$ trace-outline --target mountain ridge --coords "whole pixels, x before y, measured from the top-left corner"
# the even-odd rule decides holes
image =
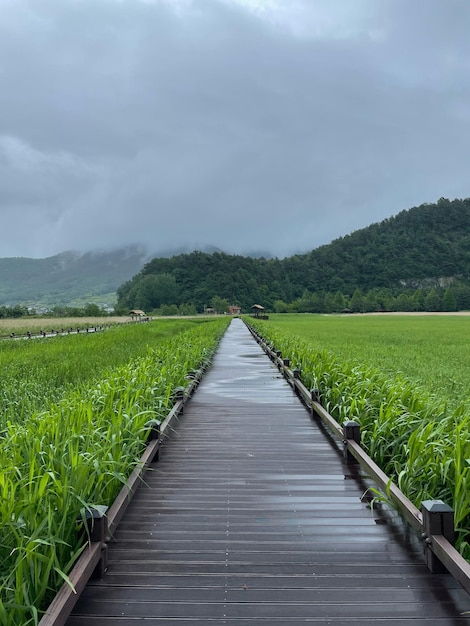
[[[470,198],[450,200],[442,198],[436,203],[427,203],[406,210],[305,253],[279,259],[275,257],[230,255],[213,246],[203,251],[186,252],[179,250],[152,253],[142,246],[135,244],[112,250],[97,249],[86,252],[67,251],[42,259],[23,257],[0,257],[0,305],[19,305],[44,308],[60,305],[75,306],[91,302],[108,309],[112,308],[117,293],[119,307],[151,309],[173,298],[176,303],[191,302],[200,309],[216,295],[246,307],[259,299],[271,307],[276,300],[290,302],[301,297],[304,292],[341,292],[350,296],[356,288],[366,292],[371,289],[396,289],[443,288],[457,281],[469,282],[470,278]],[[157,289],[166,296],[152,299],[152,290]]]

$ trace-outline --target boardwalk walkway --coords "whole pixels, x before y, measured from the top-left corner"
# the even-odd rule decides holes
[[[449,577],[430,574],[423,564],[419,548],[396,527],[359,501],[364,487],[349,474],[335,445],[314,422],[240,320],[234,319],[224,337],[209,372],[187,406],[173,436],[165,446],[160,462],[150,471],[119,526],[109,550],[109,567],[104,579],[89,583],[66,626],[135,626],[138,622],[150,626],[228,625],[233,626],[329,624],[337,626],[384,624],[391,626],[470,624],[466,611],[470,611],[470,597]]]

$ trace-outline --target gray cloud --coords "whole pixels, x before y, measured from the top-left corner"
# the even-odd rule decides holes
[[[310,249],[417,204],[445,197],[468,197],[468,160],[470,43],[466,30],[470,17],[470,4],[465,0],[384,0],[378,4],[361,0],[294,0],[288,3],[277,0],[71,0],[0,0],[0,222],[0,256],[44,256],[68,249],[87,249],[142,242],[157,250],[180,246],[199,247],[212,244],[230,252],[269,251],[280,256]]]

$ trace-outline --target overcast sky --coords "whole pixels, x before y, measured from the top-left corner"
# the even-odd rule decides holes
[[[49,256],[65,250],[89,250],[143,242],[154,252],[186,246],[189,250],[215,246],[227,252],[246,253],[262,251],[279,257],[308,250],[422,203],[470,195],[470,0],[0,0],[0,256]]]

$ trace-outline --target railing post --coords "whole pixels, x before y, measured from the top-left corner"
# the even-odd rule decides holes
[[[311,398],[312,402],[322,403],[321,402],[321,391],[318,389],[315,388],[310,390]]]
[[[344,436],[343,445],[344,458],[345,458],[347,464],[357,464],[358,462],[355,458],[350,452],[347,444],[348,440],[352,440],[359,444],[361,443],[360,425],[356,422],[352,420],[349,420],[343,423],[343,432]]]
[[[108,530],[108,521],[107,516],[108,506],[102,505],[93,505],[82,510],[81,520],[85,522],[86,526],[86,532],[88,540],[92,543],[98,542],[101,543],[101,558],[93,573],[93,577],[97,577],[101,578],[104,574],[107,568],[107,542],[109,533]]]
[[[423,519],[423,543],[424,557],[426,564],[432,573],[442,574],[447,571],[445,567],[433,552],[431,548],[432,540],[432,535],[443,535],[453,546],[455,541],[454,520],[454,513],[453,509],[441,500],[426,500],[421,503]]]
[[[172,399],[175,404],[179,401],[181,401],[184,403],[181,405],[181,409],[180,412],[183,413],[184,411],[184,407],[185,393],[186,389],[183,387],[175,387],[172,393]]]
[[[315,410],[313,404],[314,402],[321,404],[321,393],[319,389],[314,388],[310,390],[311,400],[311,416],[312,420],[316,415]]]
[[[147,443],[150,443],[152,441],[159,440],[161,432],[160,429],[160,423],[157,419],[153,419],[148,421],[145,425],[146,428],[149,428],[149,432],[147,438]],[[153,463],[158,462],[160,458],[160,447],[159,445],[150,462]]]

